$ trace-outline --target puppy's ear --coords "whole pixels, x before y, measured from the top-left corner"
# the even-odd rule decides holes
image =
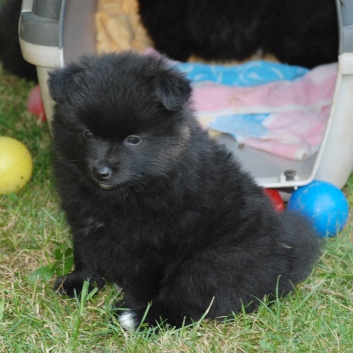
[[[184,75],[171,69],[164,72],[164,73],[157,77],[157,82],[156,93],[157,97],[163,105],[167,110],[176,112],[181,110],[185,105],[189,99],[191,94],[191,89],[189,81],[184,77]]]
[[[65,99],[70,93],[74,87],[76,87],[77,76],[83,71],[83,67],[73,66],[69,66],[67,67],[49,72],[48,87],[49,85],[49,92],[51,96],[54,101],[59,102]]]

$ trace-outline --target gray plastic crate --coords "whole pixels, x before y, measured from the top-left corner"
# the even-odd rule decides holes
[[[304,161],[293,161],[248,147],[240,148],[234,139],[226,135],[221,135],[218,139],[233,151],[245,168],[252,173],[259,185],[270,188],[293,188],[307,184],[315,179],[325,180],[334,184],[340,188],[344,186],[353,168],[353,0],[336,0],[339,20],[340,45],[338,58],[339,68],[333,103],[323,139],[318,153]],[[19,27],[19,35],[22,52],[25,59],[36,66],[46,114],[50,123],[53,103],[50,98],[47,85],[48,70],[55,67],[60,67],[82,53],[95,52],[96,35],[94,17],[97,7],[97,0],[23,0],[22,10]]]

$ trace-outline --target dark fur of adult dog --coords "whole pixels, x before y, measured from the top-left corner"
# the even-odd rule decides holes
[[[307,220],[294,213],[277,213],[262,190],[246,172],[242,171],[232,154],[209,138],[206,132],[201,129],[193,115],[189,101],[191,90],[189,83],[182,74],[169,67],[163,59],[126,52],[121,54],[87,55],[61,69],[50,73],[49,86],[51,95],[56,102],[52,126],[53,148],[56,157],[55,170],[62,206],[73,234],[74,257],[75,267],[73,272],[58,279],[54,287],[55,291],[72,296],[80,291],[86,278],[102,289],[106,281],[116,283],[124,289],[123,306],[130,309],[118,317],[124,328],[138,328],[148,303],[153,302],[144,321],[152,326],[161,319],[172,325],[178,326],[198,319],[209,309],[206,318],[217,318],[241,311],[243,304],[248,312],[255,309],[264,295],[283,295],[293,290],[293,285],[306,279],[320,253],[318,239]]]
[[[318,65],[337,61],[339,38],[336,5],[335,0],[219,0],[139,0],[141,17],[145,26],[156,45],[156,49],[176,60],[186,61],[190,55],[194,54],[207,60],[245,60],[260,50],[265,54],[272,53],[281,61],[293,65],[299,65],[310,68]]]
[[[1,5],[0,12],[0,59],[2,60],[4,69],[9,72],[20,77],[28,80],[37,81],[36,67],[28,62],[23,58],[19,42],[18,31],[18,26],[21,9],[22,0],[7,0]]]

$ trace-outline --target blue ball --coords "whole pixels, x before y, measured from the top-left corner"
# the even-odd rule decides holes
[[[288,210],[298,211],[309,217],[313,222],[314,227],[317,231],[320,237],[332,237],[338,234],[342,230],[348,219],[349,208],[347,200],[342,191],[334,185],[324,181],[314,180],[313,182],[294,191],[289,200],[287,206]]]

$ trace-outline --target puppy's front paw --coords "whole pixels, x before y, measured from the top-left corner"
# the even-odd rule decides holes
[[[129,305],[124,301],[126,300],[118,300],[114,305],[115,312],[115,316],[118,320],[121,326],[126,330],[135,330],[138,328],[139,324],[138,318],[134,311],[129,309]]]
[[[54,292],[60,295],[68,295],[69,297],[73,297],[81,292],[85,279],[90,281],[88,290],[89,292],[93,290],[95,286],[94,284],[94,280],[88,276],[82,273],[78,272],[72,272],[72,273],[58,278],[53,288]],[[96,283],[99,289],[103,287],[104,284],[102,279],[100,278],[97,280],[96,278]]]
[[[120,301],[115,304],[115,308],[117,309],[116,316],[120,324],[124,329],[129,330],[136,330],[143,331],[144,329],[158,326],[161,321],[161,315],[153,310],[150,309],[152,308],[150,305],[146,307],[141,307],[133,309],[125,309],[123,301]]]
[[[77,296],[82,290],[84,279],[74,278],[69,275],[65,276],[64,276],[57,278],[56,282],[53,288],[53,289],[57,294],[62,295],[67,295],[71,297],[75,297],[75,292]]]
[[[65,295],[67,293],[66,286],[66,284],[64,287],[65,279],[66,281],[66,276],[61,276],[63,277],[58,277],[54,285],[53,289],[56,294],[61,295]]]
[[[118,320],[121,326],[126,330],[137,330],[141,321],[142,318],[139,318],[137,314],[132,310],[129,310],[122,313],[122,314],[118,316]]]
[[[115,315],[119,322],[122,327],[126,330],[137,330],[139,326],[143,316],[143,311],[141,317],[138,312],[142,310],[130,310],[129,308],[130,306],[126,303],[124,299],[116,302],[114,306],[115,308]]]

